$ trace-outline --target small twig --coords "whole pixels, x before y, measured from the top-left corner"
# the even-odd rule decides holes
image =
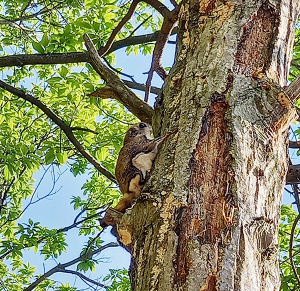
[[[149,16],[145,19],[131,32],[129,36],[130,37],[144,24],[151,18],[152,18],[152,15]]]
[[[289,247],[289,253],[290,261],[295,277],[298,282],[298,286],[300,286],[300,279],[295,266],[293,258],[293,248],[294,234],[296,226],[300,218],[300,214],[299,213],[295,220],[292,227],[291,231]]]
[[[133,1],[130,6],[128,11],[121,21],[119,22],[117,26],[112,32],[105,46],[101,49],[100,48],[99,55],[101,56],[105,55],[109,50],[111,47],[115,38],[118,33],[126,23],[132,16],[139,2],[141,2],[142,0],[133,0]],[[170,12],[170,11],[164,4],[157,0],[143,0],[143,1],[144,2],[148,4],[158,11],[165,18],[169,16]]]
[[[281,265],[290,260],[290,257],[286,258],[285,260],[281,261],[279,265],[281,266]],[[300,250],[296,251],[295,251],[293,255],[294,258],[298,253],[299,255],[300,251]]]
[[[73,131],[76,130],[89,132],[94,134],[96,135],[100,134],[99,133],[93,130],[87,128],[77,127],[71,127],[69,128]]]
[[[98,102],[97,101],[97,106],[99,109],[101,111],[106,115],[111,118],[121,123],[128,125],[131,125],[129,126],[133,125],[133,124],[119,119],[113,116],[108,113],[103,109],[99,106]]]
[[[133,81],[131,82],[136,82],[134,78],[132,78],[134,77],[130,75],[122,72],[113,67],[106,58],[103,57],[104,62],[108,65],[108,67],[114,71],[115,72],[121,75],[131,79]]]
[[[102,288],[106,289],[109,287],[105,285],[89,278],[84,275],[81,273],[80,272],[66,269],[63,270],[59,270],[58,272],[69,273],[77,276],[81,279],[86,283],[85,281],[87,281]]]
[[[133,1],[130,6],[128,11],[121,21],[119,22],[117,26],[112,32],[105,46],[99,51],[99,55],[102,56],[106,54],[112,45],[115,38],[118,33],[126,23],[131,17],[132,16],[134,12],[136,7],[140,1],[141,0],[133,0]]]

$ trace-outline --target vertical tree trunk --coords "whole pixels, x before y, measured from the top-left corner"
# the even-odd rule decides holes
[[[204,0],[200,1],[187,0],[182,3],[179,18],[179,31],[176,61],[164,86],[163,92],[156,104],[154,126],[157,134],[161,135],[168,131],[175,131],[162,146],[149,181],[144,189],[144,195],[133,208],[127,211],[118,227],[120,240],[132,250],[131,278],[134,291],[159,290],[163,291],[180,290],[225,290],[278,290],[280,286],[277,257],[278,253],[278,222],[280,214],[280,205],[287,168],[287,129],[296,114],[279,87],[286,85],[292,50],[295,24],[298,16],[299,1],[289,0],[260,1],[256,0],[233,1]]]

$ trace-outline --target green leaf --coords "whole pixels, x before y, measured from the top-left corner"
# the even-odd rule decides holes
[[[40,53],[44,53],[44,49],[42,45],[39,43],[33,41],[32,44],[33,48]]]
[[[61,164],[63,164],[67,161],[68,157],[67,152],[62,152],[64,153],[57,153],[56,157],[57,157],[58,162]]]
[[[54,151],[51,147],[51,149],[49,149],[45,156],[45,163],[47,164],[51,164],[54,160],[55,158]]]
[[[20,147],[20,149],[23,155],[25,155],[26,154],[28,150],[26,146],[23,144],[21,144]]]

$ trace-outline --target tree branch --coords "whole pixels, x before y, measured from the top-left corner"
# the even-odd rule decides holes
[[[143,91],[145,92],[146,90],[146,85],[138,83],[125,80],[122,79],[122,80],[125,84],[126,85],[130,88],[138,90]],[[151,85],[150,92],[155,94],[159,94],[159,93],[161,89],[161,88],[156,87],[152,86]]]
[[[106,54],[112,45],[113,42],[115,38],[118,33],[126,23],[131,17],[132,16],[134,12],[136,7],[140,1],[141,0],[133,0],[133,1],[130,6],[128,11],[121,21],[118,24],[112,32],[105,46],[101,49],[100,48],[99,54],[101,57]]]
[[[101,57],[107,53],[112,45],[113,42],[115,38],[118,33],[131,17],[133,14],[138,4],[143,1],[144,2],[150,5],[154,8],[160,13],[161,13],[164,18],[168,17],[170,13],[170,10],[163,4],[159,1],[157,0],[133,0],[130,6],[128,11],[121,21],[120,21],[116,27],[112,32],[106,44],[99,52],[100,57]]]
[[[299,213],[295,220],[292,227],[291,231],[289,247],[289,253],[290,261],[294,274],[295,277],[298,282],[298,286],[300,286],[300,280],[299,276],[297,272],[297,270],[294,263],[293,256],[292,251],[293,253],[293,247],[294,235],[295,229],[297,224],[300,219],[300,215]]]
[[[300,182],[300,165],[289,165],[288,174],[287,172],[286,182],[287,184],[298,183]]]
[[[85,44],[90,54],[91,60],[91,64],[95,70],[107,84],[115,94],[115,98],[120,102],[130,111],[141,120],[145,122],[151,123],[153,114],[153,108],[139,98],[121,81],[117,75],[103,64],[99,55],[94,45],[88,35],[84,34]]]
[[[176,7],[172,12],[168,14],[168,17],[165,17],[163,22],[162,27],[159,33],[158,39],[155,45],[155,47],[153,53],[151,67],[148,73],[148,76],[146,82],[146,89],[144,101],[148,102],[149,95],[150,93],[151,83],[153,76],[154,72],[158,72],[156,73],[164,80],[166,79],[167,75],[166,71],[165,70],[162,65],[162,57],[164,49],[166,45],[171,34],[171,32],[178,18],[179,7]]]
[[[99,133],[95,131],[88,128],[78,127],[70,127],[70,128],[73,132],[74,130],[83,131],[91,133],[98,135]]]
[[[72,52],[68,53],[41,54],[30,54],[32,55],[25,54],[5,56],[0,57],[0,67],[6,67],[17,66],[21,67],[26,65],[53,64],[65,64],[69,63],[90,62],[90,57],[88,52]],[[137,36],[132,36],[115,42],[108,51],[105,55],[107,55],[117,50],[128,46],[133,45],[148,43],[156,41],[158,38],[159,31],[148,34]],[[171,35],[178,33],[177,32],[177,26],[172,30]]]
[[[168,17],[171,12],[163,3],[157,0],[144,0],[142,1],[148,4],[158,11],[164,18]]]
[[[300,148],[300,141],[289,141],[289,148],[297,149]]]
[[[291,184],[293,191],[292,195],[294,196],[296,205],[299,213],[300,213],[300,207],[299,192],[298,184],[297,183],[293,183]]]
[[[51,110],[44,104],[40,100],[25,92],[9,85],[1,80],[0,81],[0,87],[17,96],[27,101],[36,106],[46,114],[53,122],[59,126],[64,133],[65,133],[69,140],[82,155],[84,157],[101,173],[107,177],[108,179],[117,184],[115,177],[106,169],[91,155],[86,151],[84,149],[74,135],[71,128]]]
[[[76,271],[64,269],[65,270],[60,270],[57,272],[69,273],[77,276],[83,280],[84,282],[87,281],[102,288],[107,289],[107,286],[103,284],[91,279],[87,277],[81,273]]]
[[[298,76],[291,84],[284,89],[285,94],[290,98],[290,100],[292,103],[293,105],[300,97],[300,76]]]
[[[91,252],[84,254],[83,254],[75,259],[63,264],[59,264],[51,269],[26,288],[22,291],[30,291],[37,287],[39,284],[47,278],[54,274],[54,273],[61,272],[66,268],[79,262],[90,258],[106,249],[112,247],[116,247],[120,245],[117,243],[108,243],[102,247]]]

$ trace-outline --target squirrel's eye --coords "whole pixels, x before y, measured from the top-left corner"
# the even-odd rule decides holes
[[[144,123],[140,123],[139,126],[139,128],[144,128],[148,126]]]

